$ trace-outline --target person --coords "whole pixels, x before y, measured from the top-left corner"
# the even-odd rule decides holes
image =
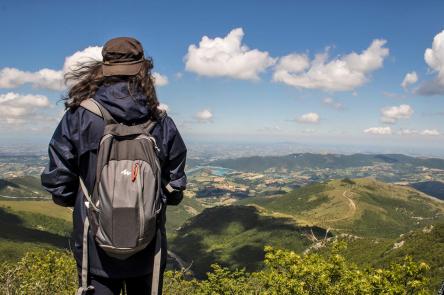
[[[88,191],[92,191],[95,183],[96,167],[99,144],[105,128],[104,119],[80,106],[85,99],[92,98],[105,108],[117,122],[127,125],[142,124],[150,119],[157,121],[151,132],[158,146],[157,156],[160,162],[162,183],[167,185],[168,190],[162,185],[161,194],[162,204],[160,228],[161,232],[161,271],[158,294],[162,294],[162,283],[166,262],[167,245],[165,228],[166,216],[166,205],[176,205],[181,202],[187,179],[184,171],[187,150],[183,140],[172,118],[167,115],[161,116],[152,73],[153,65],[151,58],[145,57],[141,43],[134,38],[122,37],[109,40],[102,49],[103,61],[90,61],[79,64],[69,73],[65,75],[66,84],[70,85],[65,100],[66,112],[57,127],[49,144],[49,163],[41,175],[41,181],[44,188],[52,194],[53,201],[60,206],[73,207],[73,253],[77,263],[79,274],[79,286],[81,279],[82,249],[83,227],[86,215],[84,196],[79,186],[79,176],[83,180]],[[149,294],[151,290],[151,276],[153,268],[154,240],[144,249],[125,259],[120,259],[110,256],[97,246],[90,229],[88,236],[88,284],[94,287],[94,294],[119,294],[125,287],[127,294]]]

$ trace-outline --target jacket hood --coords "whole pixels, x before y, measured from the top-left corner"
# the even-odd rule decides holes
[[[103,105],[118,122],[129,123],[139,123],[147,121],[150,116],[150,112],[145,95],[140,92],[130,94],[128,90],[128,82],[118,82],[110,85],[102,85],[97,91],[94,98],[96,100]]]

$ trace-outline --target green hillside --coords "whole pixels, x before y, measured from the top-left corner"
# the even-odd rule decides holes
[[[10,200],[12,206],[7,206],[7,202],[2,202],[0,209],[0,261],[17,259],[30,250],[34,248],[69,248],[69,234],[71,231],[71,223],[65,219],[52,217],[44,214],[32,212],[32,210],[22,211],[17,210],[18,203]]]
[[[21,176],[23,177],[18,177],[6,179],[0,179],[0,197],[7,198],[50,198],[50,194],[46,192],[43,188],[40,183],[40,179],[36,177],[30,176]]]
[[[360,236],[394,238],[413,229],[420,228],[433,223],[444,220],[444,202],[438,200],[409,187],[388,184],[368,178],[349,180],[333,180],[323,183],[305,186],[282,196],[268,197],[253,197],[240,200],[236,204],[249,205],[255,205],[265,213],[272,216],[293,218],[297,222],[301,224],[314,225],[329,229],[337,233],[343,232]]]
[[[331,252],[332,241],[340,240],[347,242],[347,248],[341,252],[347,259],[356,263],[361,266],[380,267],[386,267],[393,263],[399,263],[408,255],[413,257],[417,261],[426,262],[430,267],[430,272],[432,289],[437,290],[443,281],[444,275],[444,224],[440,223],[429,226],[406,233],[394,239],[366,238],[355,238],[348,236],[331,238],[326,242],[327,247],[320,247],[316,252],[328,256]]]
[[[166,225],[168,238],[173,238],[178,230],[186,220],[200,213],[204,209],[200,202],[199,202],[194,198],[188,197],[184,197],[182,201],[179,205],[175,206],[167,206],[167,220]]]
[[[297,226],[292,219],[284,218],[278,218],[262,215],[255,207],[247,206],[223,206],[205,209],[202,213],[192,218],[181,227],[175,239],[170,242],[170,249],[188,263],[193,263],[191,268],[197,277],[202,277],[209,270],[211,264],[217,262],[223,265],[245,267],[249,272],[261,268],[264,255],[264,245],[270,245],[293,250],[301,252],[311,244],[313,239],[325,236],[325,230],[315,227]]]
[[[300,168],[324,168],[339,169],[351,167],[369,166],[377,163],[381,163],[395,165],[400,169],[406,170],[416,167],[422,167],[444,169],[444,159],[435,158],[422,158],[412,157],[400,154],[354,154],[350,155],[332,154],[297,153],[283,156],[259,156],[245,157],[233,159],[228,159],[216,160],[210,163],[212,165],[224,167],[240,171],[255,172],[261,172],[268,169],[273,168],[292,170]]]

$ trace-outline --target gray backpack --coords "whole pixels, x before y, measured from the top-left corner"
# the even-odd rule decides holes
[[[158,224],[162,208],[161,195],[161,170],[157,153],[158,149],[155,139],[149,134],[157,122],[150,120],[145,123],[137,125],[129,125],[119,124],[101,104],[91,98],[83,101],[80,106],[103,118],[105,122],[105,130],[98,149],[96,177],[94,188],[91,195],[88,191],[82,179],[80,177],[80,185],[84,195],[87,214],[84,225],[82,271],[82,285],[78,290],[77,294],[84,294],[93,287],[87,285],[88,259],[88,232],[90,226],[97,245],[109,255],[123,260],[143,249],[155,238],[156,242],[152,284],[152,294],[157,294],[159,282],[161,249],[161,236]],[[161,116],[165,115],[164,111]]]

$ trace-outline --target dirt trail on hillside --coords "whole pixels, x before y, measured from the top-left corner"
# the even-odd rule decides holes
[[[346,195],[347,191],[346,189],[343,193],[343,197],[345,197],[349,202],[350,209],[351,209],[353,214],[352,214],[353,216],[357,209],[357,207],[355,203],[351,198]]]
[[[357,207],[356,203],[347,195],[348,190],[344,190],[344,191],[342,194],[342,195],[346,200],[347,198],[349,209],[351,210],[345,216],[338,218],[333,219],[325,220],[325,222],[334,222],[343,220],[347,219],[351,217],[356,213]]]

